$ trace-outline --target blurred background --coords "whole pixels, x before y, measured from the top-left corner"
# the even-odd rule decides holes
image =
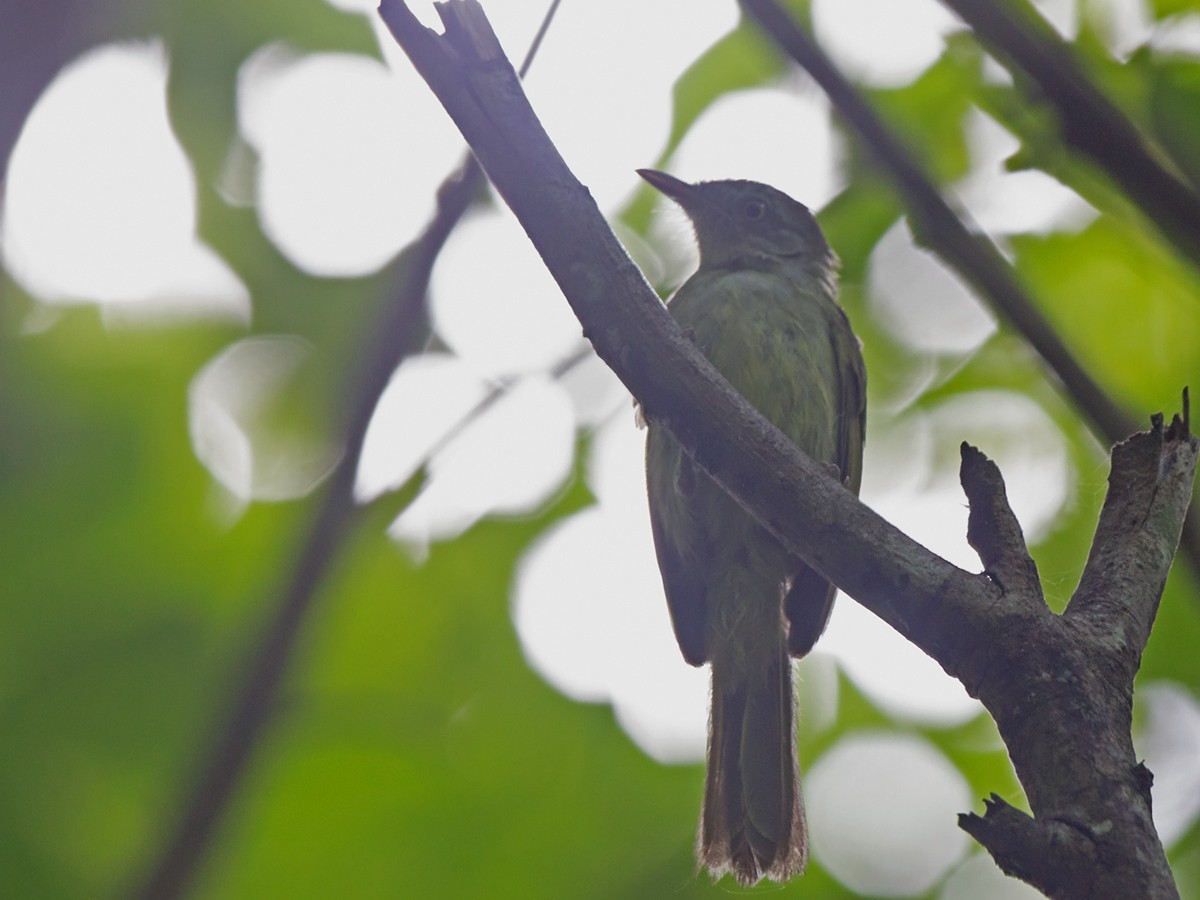
[[[483,190],[433,266],[427,311],[390,336],[378,324],[413,265],[408,247],[433,215],[439,185],[464,157],[461,137],[365,2],[11,0],[0,9],[0,786],[0,897],[121,897],[145,882],[179,826],[285,598],[307,596],[279,693],[186,884],[187,897],[701,897],[729,893],[693,870],[692,846],[702,784],[708,681],[675,647],[652,550],[632,399],[584,342],[577,322],[503,203]],[[865,348],[870,390],[863,501],[947,560],[976,572],[956,470],[963,439],[997,460],[1055,609],[1075,589],[1107,483],[1107,450],[1024,341],[915,239],[899,202],[813,83],[783,64],[729,2],[565,1],[551,24],[525,82],[536,112],[648,278],[665,297],[696,264],[688,224],[635,177],[634,168],[655,165],[686,179],[743,177],[770,182],[815,209],[843,264],[843,301]],[[791,7],[909,145],[954,203],[995,239],[1064,341],[1134,420],[1179,410],[1181,389],[1200,372],[1200,277],[1098,172],[1062,148],[1048,113],[935,0],[814,0]],[[800,663],[800,748],[815,858],[803,880],[763,891],[818,897],[1022,898],[1037,894],[1003,875],[955,824],[992,792],[1026,806],[991,718],[934,663],[844,596],[816,652]],[[1077,49],[1097,83],[1182,166],[1200,162],[1200,3],[1183,0],[1053,0],[1036,6]],[[1154,814],[1185,896],[1200,896],[1200,581],[1180,556],[1139,679],[1134,741],[1154,774]],[[511,59],[521,60],[547,10],[528,0],[481,0]],[[384,373],[377,402],[360,377],[363,358],[390,341],[416,350]],[[356,502],[315,538],[335,488]],[[360,456],[346,429],[363,402],[371,414]],[[431,26],[432,4],[409,4]]]

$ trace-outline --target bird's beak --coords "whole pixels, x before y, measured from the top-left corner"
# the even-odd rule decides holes
[[[663,194],[679,203],[686,211],[693,202],[695,195],[695,186],[658,170],[648,169],[637,169],[637,174]]]

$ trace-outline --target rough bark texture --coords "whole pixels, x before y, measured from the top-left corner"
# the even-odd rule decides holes
[[[961,824],[991,851],[1003,869],[1060,898],[1169,898],[1178,896],[1150,817],[1149,774],[1134,756],[1130,736],[1132,684],[1176,547],[1194,479],[1198,448],[1185,412],[1164,429],[1162,420],[1114,448],[1109,492],[1082,582],[1063,616],[1046,607],[1035,568],[1006,498],[999,471],[981,452],[963,446],[962,481],[971,503],[970,538],[987,571],[972,575],[931,554],[859,503],[735,394],[680,332],[621,248],[584,187],[573,177],[540,126],[476,1],[453,0],[438,6],[447,31],[441,36],[421,25],[399,0],[384,0],[380,13],[461,130],[495,185],[527,231],[597,350],[641,402],[646,413],[666,425],[702,466],[791,549],[934,658],[983,702],[998,724],[1032,808],[1032,817],[992,798],[984,816],[964,815]]]
[[[994,799],[983,818],[965,816],[962,826],[987,847],[1004,870],[1027,880],[1053,897],[1178,897],[1151,819],[1150,772],[1136,760],[1130,736],[1134,677],[1155,616],[1194,478],[1197,443],[1188,426],[1186,409],[1166,429],[1157,415],[1150,431],[1137,434],[1113,449],[1109,488],[1088,562],[1075,594],[1061,617],[1044,610],[1036,580],[1006,591],[1006,606],[1025,606],[1031,615],[1024,627],[999,629],[994,636],[994,658],[1004,670],[963,672],[964,684],[994,715],[1035,815],[1031,819]],[[1005,524],[1007,504],[976,521],[976,512],[998,503],[997,483],[973,473],[975,452],[964,448],[963,485],[986,481],[980,497],[972,496],[971,543],[1014,570],[1028,571],[1015,563],[1024,551],[1024,539]],[[1020,624],[1022,618],[1002,615],[1001,625]]]

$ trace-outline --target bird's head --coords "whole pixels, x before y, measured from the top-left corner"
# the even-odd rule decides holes
[[[810,210],[779,190],[758,182],[743,180],[725,180],[689,183],[657,170],[639,169],[638,174],[658,190],[680,205],[692,221],[700,251],[701,265],[710,268],[755,264],[762,260],[793,260],[818,271],[833,271],[836,259]]]

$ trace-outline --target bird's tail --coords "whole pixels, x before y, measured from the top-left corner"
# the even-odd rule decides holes
[[[729,871],[745,886],[765,877],[781,882],[803,871],[807,860],[807,835],[800,786],[793,724],[794,714],[791,660],[782,644],[775,660],[752,677],[735,679],[714,659],[710,732],[706,786],[698,840],[698,860],[716,878]]]

